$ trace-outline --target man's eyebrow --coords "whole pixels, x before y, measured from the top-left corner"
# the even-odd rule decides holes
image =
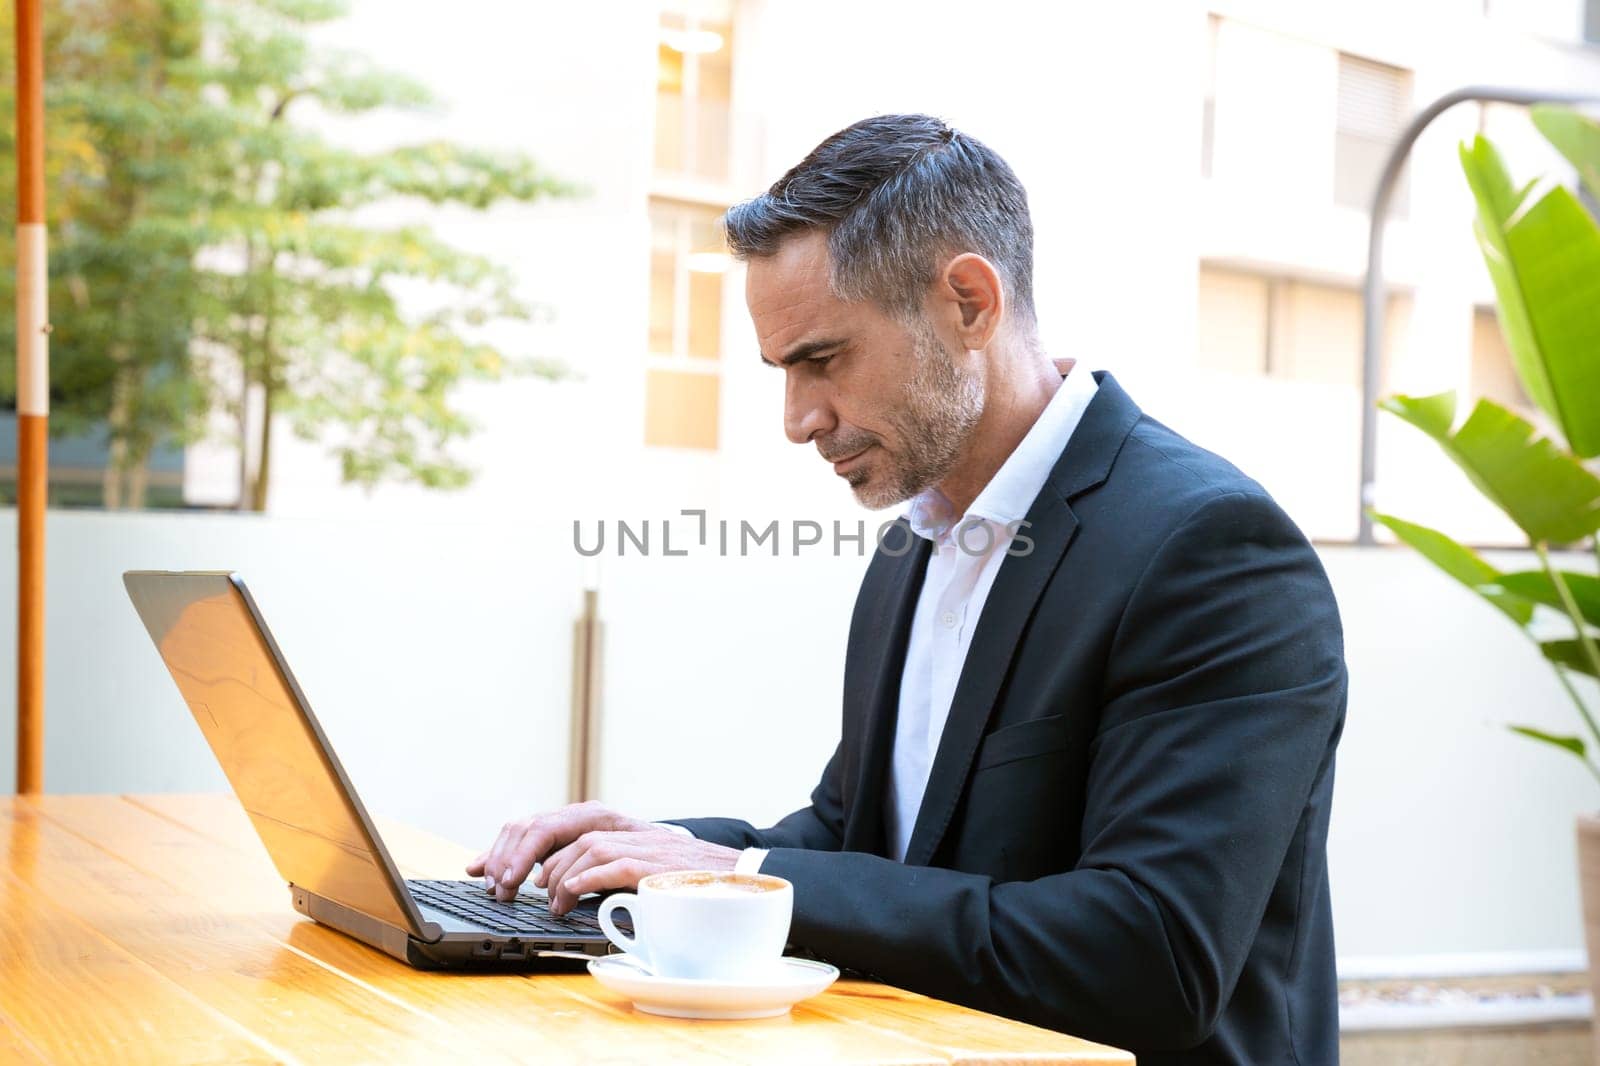
[[[827,350],[842,346],[846,343],[844,339],[824,339],[802,343],[789,350],[777,363],[767,359],[763,353],[761,359],[765,365],[773,367],[788,367]]]

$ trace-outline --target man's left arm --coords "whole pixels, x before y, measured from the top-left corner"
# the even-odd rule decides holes
[[[1285,861],[1305,861],[1289,854],[1314,787],[1328,772],[1343,716],[1346,681],[1338,613],[1319,561],[1300,533],[1269,498],[1254,492],[1216,495],[1171,532],[1136,585],[1112,643],[1100,726],[1092,744],[1079,864],[1072,871],[1027,882],[1003,883],[949,869],[909,867],[876,856],[776,848],[761,869],[795,882],[794,941],[824,956],[918,991],[1114,1043],[1185,1048],[1205,1039],[1226,1007]]]
[[[506,824],[493,846],[467,866],[469,876],[484,878],[486,888],[502,899],[510,899],[537,863],[542,865],[534,884],[549,889],[552,909],[563,914],[585,893],[635,885],[644,875],[676,869],[718,869],[753,873],[765,862],[765,849],[780,846],[817,851],[838,851],[843,837],[842,765],[845,744],[842,739],[811,796],[811,803],[763,831],[739,819],[712,818],[646,823],[591,801]]]

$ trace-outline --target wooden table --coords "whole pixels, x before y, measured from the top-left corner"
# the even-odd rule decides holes
[[[232,796],[44,796],[0,799],[4,856],[0,899],[0,1061],[109,1063],[380,1062],[569,1062],[1132,1063],[1127,1053],[869,982],[844,980],[783,1018],[754,1021],[684,1021],[644,1016],[585,974],[481,975],[420,972],[298,915],[243,813]],[[387,843],[407,877],[459,877],[466,849],[379,819]]]

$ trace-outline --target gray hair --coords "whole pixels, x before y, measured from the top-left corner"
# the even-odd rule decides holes
[[[1024,188],[1006,162],[984,144],[925,114],[869,117],[828,137],[762,195],[732,207],[723,218],[729,247],[739,260],[773,255],[787,237],[817,230],[828,233],[831,288],[841,300],[872,300],[904,320],[918,319],[938,267],[948,257],[972,251],[990,261],[1002,275],[1009,306],[1030,324],[1035,318],[1032,288],[1033,231]]]

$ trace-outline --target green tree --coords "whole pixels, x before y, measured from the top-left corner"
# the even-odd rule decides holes
[[[103,424],[111,456],[104,493],[108,507],[142,502],[144,463],[159,440],[193,441],[213,409],[229,411],[239,427],[242,506],[264,509],[270,482],[274,415],[284,415],[298,435],[323,441],[338,458],[346,481],[410,480],[432,487],[459,487],[471,476],[449,448],[473,428],[450,398],[461,382],[523,372],[560,376],[556,364],[510,353],[494,339],[534,313],[503,267],[437,240],[425,226],[381,227],[364,223],[361,209],[402,198],[477,209],[574,193],[527,158],[435,142],[380,152],[355,152],[294,119],[309,109],[346,116],[431,105],[427,90],[406,77],[376,69],[353,54],[313,47],[307,33],[345,13],[335,0],[63,0],[47,25],[47,94],[52,228],[53,428],[61,433]],[[249,418],[252,393],[267,417]],[[249,452],[259,457],[254,472],[242,460]]]
[[[473,428],[450,401],[451,390],[464,379],[495,379],[510,371],[558,372],[549,362],[512,358],[487,337],[492,323],[528,319],[533,310],[515,294],[512,278],[494,263],[439,242],[424,226],[381,229],[360,224],[359,209],[399,197],[484,209],[505,201],[529,202],[572,192],[528,160],[436,142],[375,153],[355,153],[291,121],[293,111],[311,104],[342,116],[429,105],[427,91],[408,79],[373,69],[353,55],[315,50],[306,43],[305,29],[342,15],[345,5],[327,0],[259,0],[216,6],[211,25],[218,46],[217,79],[236,130],[228,182],[220,192],[210,244],[232,252],[234,269],[208,270],[199,332],[206,346],[231,354],[243,369],[245,386],[261,390],[267,411],[286,414],[298,434],[330,443],[347,481],[370,485],[385,479],[412,480],[431,487],[459,487],[469,476],[447,447]],[[272,452],[272,418],[259,423],[259,468],[247,498],[254,509],[264,508]]]

